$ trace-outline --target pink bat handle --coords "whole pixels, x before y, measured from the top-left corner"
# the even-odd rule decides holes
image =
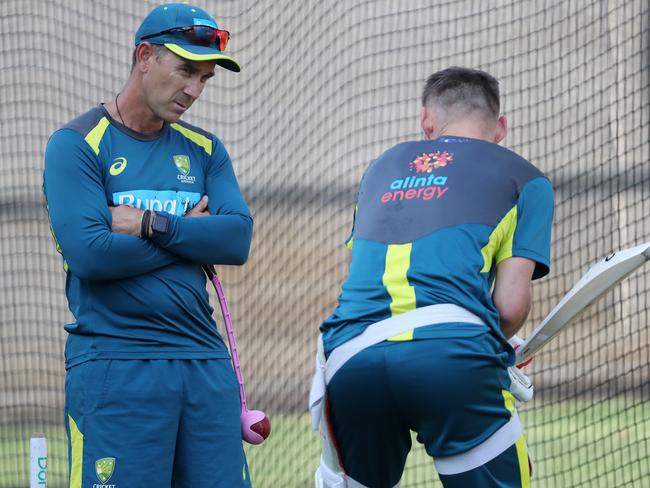
[[[234,330],[224,291],[220,281],[213,266],[204,265],[203,268],[213,284],[218,297],[223,317],[232,358],[232,362],[239,385],[240,392],[241,412],[240,419],[243,439],[252,444],[260,444],[269,436],[271,427],[268,418],[263,412],[256,410],[249,411],[247,405],[243,376],[241,370]]]

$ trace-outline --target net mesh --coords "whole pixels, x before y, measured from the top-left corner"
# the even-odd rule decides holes
[[[306,405],[318,324],[332,311],[349,258],[343,243],[349,231],[358,180],[371,159],[398,141],[420,138],[418,119],[420,90],[429,73],[451,65],[478,67],[495,75],[501,81],[503,110],[511,126],[505,144],[533,162],[551,178],[557,191],[551,274],[534,285],[534,307],[524,337],[594,261],[614,250],[650,241],[650,171],[649,6],[646,0],[613,1],[501,0],[491,2],[410,0],[288,1],[202,1],[202,5],[233,33],[230,50],[244,67],[239,75],[220,70],[186,120],[216,133],[227,146],[256,223],[250,261],[243,267],[219,269],[233,313],[251,405],[270,414],[274,431],[266,444],[247,450],[256,487],[311,487],[319,450],[317,435],[310,433]],[[2,0],[0,7],[0,274],[0,488],[28,486],[30,432],[45,431],[49,441],[49,486],[66,486],[67,455],[63,425],[63,324],[71,320],[64,298],[64,274],[50,235],[40,187],[45,143],[52,130],[118,92],[129,73],[133,33],[154,2],[123,0]],[[622,282],[539,355],[527,369],[537,388],[534,400],[521,408],[537,486],[640,486],[650,475],[650,378],[648,328],[647,269]],[[433,486],[437,480],[431,462],[419,446],[410,454],[402,486]]]

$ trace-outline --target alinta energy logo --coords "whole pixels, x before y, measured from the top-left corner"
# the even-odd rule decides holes
[[[426,201],[434,199],[438,200],[448,191],[447,180],[447,176],[438,175],[433,171],[445,167],[453,161],[453,153],[443,152],[438,151],[434,153],[424,153],[409,163],[409,170],[417,175],[411,175],[401,179],[397,179],[391,182],[389,186],[389,190],[383,194],[380,200],[382,204],[398,201],[420,199]]]

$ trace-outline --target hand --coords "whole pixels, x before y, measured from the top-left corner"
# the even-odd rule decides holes
[[[199,217],[210,216],[208,208],[208,196],[204,195],[198,203],[184,215],[187,217]]]
[[[508,342],[515,351],[515,352],[523,345],[525,341],[517,335],[513,335],[509,340],[508,338]],[[524,368],[522,367],[526,366],[532,362],[533,358],[534,357],[530,357],[529,359],[521,363],[516,365],[518,369]]]
[[[140,229],[143,212],[143,210],[126,205],[119,205],[114,207],[108,207],[112,215],[112,232],[117,233],[121,233],[140,237]]]

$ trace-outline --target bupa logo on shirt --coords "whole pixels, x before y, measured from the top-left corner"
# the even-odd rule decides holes
[[[185,155],[173,155],[173,160],[180,174],[176,177],[181,183],[192,184],[195,182],[195,177],[189,175],[191,168],[190,160],[189,156]]]
[[[389,188],[380,198],[381,204],[405,200],[421,200],[428,201],[434,199],[438,200],[448,191],[447,180],[447,176],[438,175],[433,171],[445,167],[453,161],[453,153],[443,152],[438,151],[434,153],[423,153],[408,164],[409,171],[416,175],[409,175],[404,178],[394,180],[390,183]]]
[[[159,211],[168,213],[173,215],[182,216],[199,202],[201,198],[201,194],[196,192],[190,192],[167,190],[158,191],[154,190],[132,190],[113,193],[113,205],[127,205],[144,210]]]

